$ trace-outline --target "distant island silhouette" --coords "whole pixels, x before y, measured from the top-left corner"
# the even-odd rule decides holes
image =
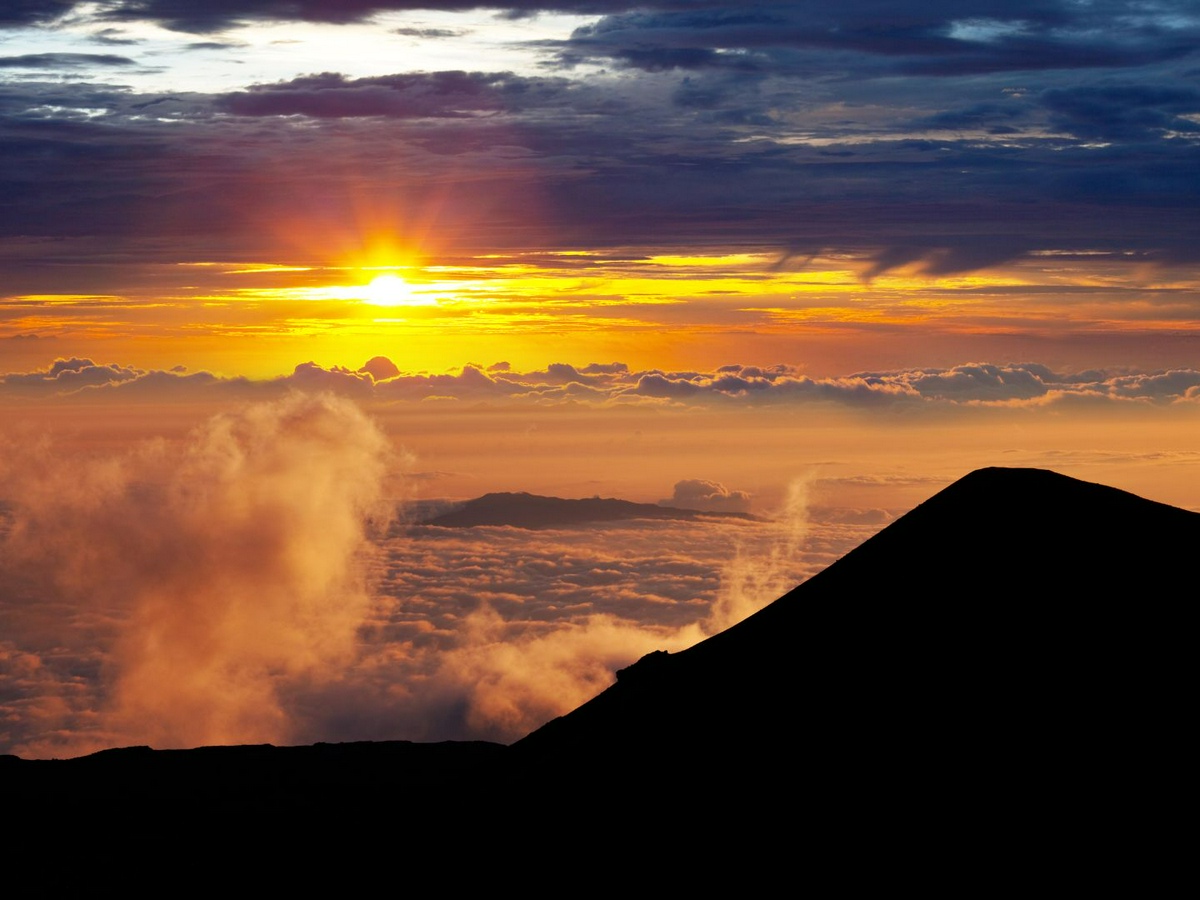
[[[1030,804],[1073,817],[1138,803],[1143,793],[1167,790],[1180,775],[1191,702],[1192,609],[1196,592],[1195,555],[1200,543],[1200,514],[1039,469],[987,468],[955,482],[777,601],[729,629],[678,653],[653,652],[619,672],[615,683],[590,701],[508,746],[486,742],[318,744],[310,747],[243,746],[186,750],[116,749],[66,761],[0,757],[0,795],[28,802],[82,797],[188,809],[221,800],[284,809],[374,795],[501,804],[569,785],[596,801],[683,782],[705,792],[720,784],[764,801],[786,797],[791,809],[841,827],[867,813],[890,822],[986,815],[998,823]]]
[[[663,520],[687,520],[721,518],[756,520],[755,516],[742,512],[704,511],[600,497],[576,499],[567,499],[520,492],[501,492],[487,494],[418,519],[417,524],[457,528],[485,526],[509,526],[530,529],[562,528],[595,523],[642,519]]]

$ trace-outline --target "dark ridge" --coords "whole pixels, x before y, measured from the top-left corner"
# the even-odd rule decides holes
[[[424,520],[421,524],[445,527],[508,526],[530,529],[568,527],[600,522],[642,519],[693,520],[707,518],[730,518],[754,520],[754,516],[744,513],[708,512],[621,500],[599,498],[565,499],[520,493],[491,493],[464,503],[459,507]]]
[[[388,796],[425,804],[446,797],[455,797],[467,783],[484,798],[510,787],[511,748],[494,742],[442,742],[376,741],[282,747],[267,745],[216,746],[175,750],[155,750],[145,746],[111,749],[67,760],[22,760],[15,756],[0,756],[0,796],[57,805],[85,798],[92,802],[135,803],[145,810],[174,815],[219,801],[245,808],[300,809],[331,804],[356,806],[367,798]]]
[[[1086,834],[1102,842],[1158,815],[1157,802],[1176,796],[1190,775],[1196,549],[1200,544],[1200,515],[1038,469],[986,469],[972,473],[934,496],[822,572],[747,620],[678,654],[655,652],[622,671],[610,689],[512,745],[379,743],[157,751],[135,747],[62,762],[0,758],[0,795],[28,804],[97,798],[151,803],[160,812],[229,803],[272,810],[385,803],[454,821],[518,808],[539,810],[543,823],[620,816],[642,829],[783,827],[845,854],[869,838],[878,846],[919,846],[939,859],[949,845],[969,854],[983,846],[1060,848]],[[674,816],[640,808],[666,797]],[[680,804],[699,819],[680,819]]]
[[[1031,783],[1082,794],[1111,767],[1179,753],[1183,709],[1190,708],[1191,609],[1195,598],[1195,553],[1200,544],[1200,515],[1043,470],[991,468],[974,472],[947,488],[778,601],[724,632],[678,654],[654,654],[622,672],[614,686],[566,716],[554,720],[513,745],[520,753],[542,758],[589,756],[608,762],[659,759],[795,759],[837,781],[848,800],[876,794],[945,795],[956,782],[988,780],[988,794],[1027,794]]]

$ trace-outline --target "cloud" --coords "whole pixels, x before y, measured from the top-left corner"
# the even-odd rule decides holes
[[[751,494],[739,490],[731,491],[718,482],[696,479],[680,480],[675,484],[672,497],[659,501],[659,505],[713,512],[730,512],[749,513],[751,508]]]
[[[39,446],[13,461],[12,478],[0,482],[17,504],[0,518],[16,528],[0,552],[6,634],[0,654],[0,748],[26,755],[71,755],[103,746],[261,740],[296,742],[366,739],[514,739],[603,690],[619,670],[653,649],[679,650],[780,595],[875,529],[847,526],[810,554],[804,549],[801,508],[779,521],[636,522],[532,532],[503,527],[456,529],[394,525],[390,532],[365,532],[360,518],[382,492],[377,475],[362,476],[352,450],[378,464],[363,446],[362,415],[327,395],[316,408],[295,400],[250,406],[247,416],[219,417],[192,437],[186,450],[153,444],[132,455],[95,457],[88,466]],[[281,459],[277,443],[323,460],[322,474]],[[339,440],[306,439],[309,428],[281,424],[290,416],[335,428]],[[241,447],[238,475],[227,473]]]
[[[785,367],[754,374],[742,367],[727,367],[715,373],[642,373],[630,392],[691,403],[736,401],[751,404],[832,401],[855,407],[904,404],[926,407],[1012,407],[1076,401],[1122,404],[1132,401],[1168,404],[1184,400],[1199,374],[1195,370],[1181,369],[1153,373],[1121,374],[1093,371],[1077,374],[1057,373],[1043,365],[1029,363],[1009,365],[967,364],[946,368],[924,368],[885,372],[863,372],[837,378],[811,379]]]
[[[197,5],[187,0],[116,0],[101,10],[100,19],[124,21],[155,21],[167,28],[185,32],[208,33],[265,21],[299,21],[341,24],[364,21],[377,13],[387,11],[461,11],[481,8],[480,0],[224,0]],[[491,5],[510,17],[519,17],[548,11],[571,12],[590,15],[629,9],[633,5],[626,0],[505,0]],[[712,5],[712,0],[659,0],[645,5],[654,8],[685,8],[691,5]],[[46,7],[79,5],[48,0],[21,0],[22,4]]]
[[[356,371],[360,373],[367,373],[377,382],[396,377],[401,374],[400,370],[389,358],[382,356],[376,356],[369,360]]]
[[[0,27],[11,28],[48,23],[69,12],[77,5],[78,0],[7,0],[0,8]]]
[[[1116,260],[1193,260],[1198,236],[1188,217],[1163,218],[1161,209],[1194,207],[1200,188],[1192,151],[1198,106],[1185,72],[1195,64],[1196,23],[1173,6],[1047,2],[883,5],[859,0],[847,4],[572,3],[508,5],[511,14],[551,7],[601,16],[564,41],[537,48],[560,59],[559,77],[535,77],[507,72],[401,72],[360,77],[329,71],[219,94],[171,94],[87,84],[15,82],[0,86],[0,107],[13,112],[0,148],[0,192],[9,203],[0,237],[92,235],[121,240],[130,258],[183,260],[294,257],[296,248],[263,223],[306,222],[325,233],[351,228],[364,173],[371,173],[372,194],[448,241],[493,253],[499,243],[529,251],[570,248],[638,252],[640,242],[679,247],[719,243],[851,253],[875,276],[907,260],[931,277],[986,269],[1041,250],[1112,251]],[[408,3],[230,2],[202,4],[146,0],[106,5],[109,19],[152,20],[201,31],[268,19],[364,21],[376,12],[414,7]],[[515,206],[495,199],[519,176],[522,187],[537,186],[537,214],[514,228]],[[60,279],[64,268],[24,255],[22,266]],[[261,128],[265,116],[304,139],[284,142]],[[579,60],[596,60],[605,70],[570,68]],[[95,266],[111,258],[95,246],[88,257]],[[441,4],[448,11],[474,8],[465,2]]]
[[[1200,131],[1200,123],[1189,117],[1200,110],[1200,91],[1184,86],[1125,82],[1057,88],[1045,91],[1038,98],[1038,102],[1051,113],[1051,122],[1055,128],[1089,140],[1143,141],[1160,139],[1169,134],[1194,134]]]
[[[564,61],[609,60],[649,71],[670,68],[738,67],[798,73],[818,60],[852,78],[905,73],[941,76],[1016,71],[1134,66],[1188,54],[1194,23],[1172,17],[1170,9],[1139,9],[1116,3],[1101,9],[1054,2],[963,3],[946,6],[891,4],[857,0],[832,7],[800,3],[757,4],[701,3],[682,8],[666,3],[635,4],[576,30],[562,50]],[[1099,31],[1094,27],[1097,15],[1122,23],[1121,30]]]
[[[790,482],[781,508],[769,527],[768,533],[758,539],[754,545],[738,544],[734,555],[723,570],[718,595],[702,628],[709,635],[721,632],[762,608],[785,593],[797,584],[796,563],[808,531],[808,502],[809,478],[796,478]]]
[[[161,402],[192,400],[219,403],[235,398],[254,399],[280,398],[293,391],[328,392],[363,402],[485,401],[552,406],[584,403],[599,407],[626,406],[648,401],[680,406],[767,407],[782,405],[831,404],[858,409],[964,409],[1009,408],[1078,402],[1128,407],[1131,403],[1163,407],[1191,399],[1200,383],[1200,371],[1186,368],[1141,372],[1093,370],[1060,373],[1038,363],[1005,364],[969,363],[956,366],[861,372],[839,377],[812,378],[789,365],[755,366],[732,364],[709,371],[636,371],[621,363],[574,365],[556,362],[545,369],[521,372],[506,364],[462,367],[459,371],[440,374],[404,372],[386,357],[374,357],[356,370],[342,366],[326,367],[311,361],[298,364],[290,374],[273,378],[222,377],[206,371],[148,370],[117,364],[98,364],[87,358],[58,359],[45,370],[0,375],[0,399],[61,397],[106,402],[139,398]]]
[[[469,689],[466,693],[463,723],[471,732],[505,741],[514,740],[541,724],[589,700],[613,683],[614,672],[654,649],[682,650],[696,639],[696,634],[674,635],[610,615],[593,615],[584,622],[566,624],[548,633],[528,633],[511,638],[506,621],[486,606],[466,618],[463,646],[445,653],[436,677]]]
[[[404,36],[426,39],[434,39],[460,37],[471,32],[467,29],[449,28],[431,28],[402,27],[393,29],[394,33]]]
[[[63,747],[48,733],[34,752],[81,750],[91,743],[147,743],[158,746],[287,740],[291,723],[283,701],[289,683],[328,679],[355,656],[357,630],[370,606],[368,528],[389,514],[384,492],[392,453],[389,442],[359,409],[330,395],[297,395],[212,418],[180,447],[152,443],[124,455],[82,461],[14,447],[0,481],[11,508],[0,570],[6,584],[24,585],[16,616],[35,616],[39,605],[59,605],[100,621],[106,641],[91,729],[62,737]]]
[[[932,277],[939,277],[978,271],[1016,260],[1036,248],[1027,237],[1010,235],[995,235],[986,243],[960,238],[947,238],[940,247],[923,244],[903,243],[887,247],[870,255],[870,263],[862,276],[868,282],[895,269],[915,263],[922,274]]]
[[[254,86],[245,91],[225,95],[217,99],[218,108],[240,116],[307,116],[315,118],[385,117],[393,118],[461,117],[501,109],[502,97],[498,88],[506,76],[452,71],[349,79],[337,73],[309,75],[276,84]]]
[[[746,26],[651,28],[603,32],[607,41],[626,34],[612,54],[639,54],[640,79],[561,68],[557,77],[533,77],[504,72],[405,72],[360,77],[328,71],[219,94],[169,94],[84,84],[14,83],[0,86],[0,108],[13,110],[0,151],[0,189],[10,207],[0,219],[0,238],[98,236],[142,260],[265,259],[312,263],[268,224],[294,220],[335,236],[352,228],[365,173],[392,219],[417,221],[456,251],[588,249],[637,252],[640,243],[676,247],[729,243],[772,249],[830,250],[864,260],[869,278],[913,261],[927,277],[982,270],[1044,250],[1110,250],[1118,261],[1194,259],[1198,235],[1185,216],[1168,229],[1159,209],[1194,206],[1200,182],[1190,158],[1196,108],[1172,56],[1155,57],[1115,83],[1109,66],[1045,75],[1042,88],[1009,94],[1008,73],[963,80],[917,74],[897,78],[898,55],[885,52],[886,28],[871,28],[851,17],[869,51],[752,44]],[[61,280],[63,269],[40,257],[62,249],[54,242],[21,259],[28,278]],[[613,63],[599,36],[563,45]],[[514,181],[538,200],[535,216],[508,202]],[[304,138],[267,145],[264,117]],[[644,47],[638,40],[668,33],[682,46]],[[678,69],[682,53],[710,60],[701,68]],[[951,30],[954,21],[932,15],[926,31]],[[812,26],[829,35],[846,32],[835,19]],[[87,259],[97,267],[110,258],[93,246]],[[1036,58],[1047,64],[1060,57],[1052,48]],[[1014,62],[1035,58],[1013,46]],[[936,58],[974,60],[964,52]],[[802,15],[780,6],[772,15]],[[942,43],[971,44],[942,34]]]
[[[131,22],[154,21],[173,30],[200,34],[211,33],[263,21],[305,21],[341,24],[363,20],[377,11],[406,4],[390,3],[384,0],[300,0],[291,3],[280,0],[227,0],[199,5],[182,0],[119,0],[105,8],[98,17],[102,20]]]
[[[813,559],[800,551],[805,533],[802,503],[792,503],[789,516],[770,522],[635,523],[538,532],[502,527],[451,529],[417,527],[388,542],[388,575],[381,592],[397,601],[379,603],[375,618],[364,629],[366,648],[352,681],[359,686],[352,697],[343,683],[312,700],[309,739],[317,739],[334,726],[361,737],[395,736],[381,727],[400,721],[414,739],[472,738],[511,741],[595,695],[613,681],[615,672],[652,650],[679,651],[765,605],[830,560],[824,549]],[[840,551],[874,530],[852,529],[833,543]]]
[[[112,45],[134,45],[139,43],[138,39],[127,37],[127,32],[119,28],[105,28],[91,34],[91,40],[97,43]]]
[[[231,41],[198,41],[187,44],[185,49],[190,51],[209,50],[228,50],[235,49],[244,45],[237,42]]]
[[[6,389],[30,392],[68,393],[85,387],[120,383],[136,379],[149,374],[142,370],[113,364],[97,365],[89,358],[59,358],[52,363],[48,369],[29,373],[11,373],[0,376],[0,381]]]
[[[582,375],[595,375],[599,374],[622,375],[628,373],[629,369],[627,364],[619,362],[613,362],[607,364],[591,363],[578,370]]]
[[[0,68],[69,69],[87,68],[93,66],[123,66],[138,65],[135,61],[127,57],[109,54],[57,53],[43,53],[12,56],[0,56]]]

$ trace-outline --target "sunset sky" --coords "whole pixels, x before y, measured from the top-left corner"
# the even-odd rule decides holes
[[[56,756],[115,744],[465,737],[509,740],[597,692],[614,670],[653,648],[685,646],[729,617],[763,603],[967,471],[983,465],[1039,465],[1200,510],[1200,4],[1191,0],[844,0],[840,3],[594,0],[508,3],[364,0],[21,0],[0,5],[0,752]],[[378,525],[412,500],[463,499],[498,490],[675,502],[760,515],[756,524],[446,534]],[[1030,522],[1030,541],[1053,541],[1054,522]]]

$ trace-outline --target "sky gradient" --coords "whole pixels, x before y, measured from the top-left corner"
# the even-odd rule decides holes
[[[827,375],[883,366],[1032,361],[1057,367],[1194,365],[1197,231],[1197,9],[1194,3],[980,2],[933,5],[852,1],[827,12],[811,4],[597,3],[476,9],[470,4],[228,2],[198,5],[163,1],[9,6],[0,56],[4,214],[0,232],[5,338],[48,343],[5,354],[28,365],[81,354],[105,362],[214,369],[225,374],[280,374],[306,359],[346,366],[382,353],[421,370],[506,360],[522,366],[620,360],[639,368],[790,362]]]
[[[739,609],[752,608],[969,470],[984,465],[1039,465],[1200,510],[1200,2],[846,0],[840,3],[687,1],[507,3],[292,0],[22,0],[0,8],[0,655],[0,747],[38,755],[110,744],[397,737],[515,737],[587,696],[639,653],[698,636],[752,560],[774,572]],[[660,526],[693,600],[648,585],[671,567],[625,528],[545,536],[378,531],[412,499],[466,498],[497,490],[734,505],[764,517],[734,541],[717,526]],[[546,606],[568,588],[531,563],[558,555],[587,600]],[[258,535],[274,521],[258,563],[221,534]],[[191,662],[173,676],[149,650],[158,640]],[[278,622],[305,622],[274,643],[263,636]],[[1053,523],[1031,523],[1031,540],[1052,540]],[[200,709],[215,692],[231,698],[229,708]],[[205,727],[173,727],[172,708]],[[509,567],[511,590],[487,581]]]

